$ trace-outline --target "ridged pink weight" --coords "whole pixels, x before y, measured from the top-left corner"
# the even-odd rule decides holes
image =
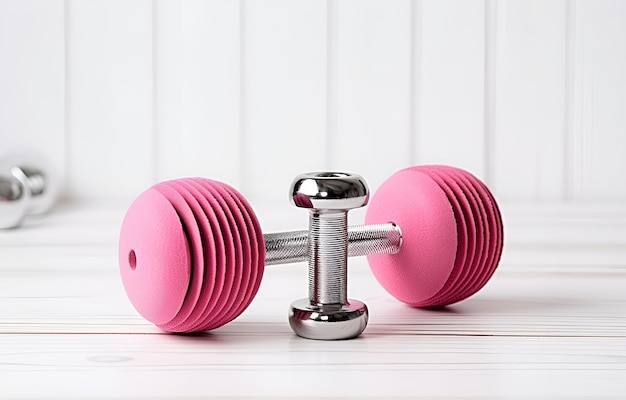
[[[472,284],[476,277],[482,274],[485,256],[488,250],[486,238],[488,231],[484,213],[484,209],[479,201],[468,193],[467,187],[462,184],[460,180],[453,175],[457,169],[449,169],[443,165],[433,167],[424,167],[431,176],[436,176],[443,180],[444,184],[451,188],[451,201],[455,198],[461,208],[457,224],[466,223],[474,227],[468,231],[470,249],[473,256],[460,265],[461,273],[461,280],[447,282],[445,289],[434,298],[428,301],[435,305],[452,304],[452,299],[460,296],[464,298],[464,294]],[[457,256],[457,265],[459,260]]]
[[[121,277],[132,304],[143,317],[157,325],[169,322],[174,318],[182,306],[190,283],[192,264],[189,241],[181,225],[181,220],[172,203],[154,188],[150,188],[137,197],[125,215],[120,234],[118,251]]]
[[[185,192],[180,189],[175,181],[160,182],[152,187],[166,197],[173,205],[180,217],[183,230],[186,234],[191,252],[191,274],[189,283],[183,304],[181,308],[173,319],[163,324],[156,324],[162,329],[168,331],[185,331],[177,328],[187,320],[194,309],[202,288],[204,271],[202,267],[204,264],[204,250],[199,227],[197,222],[200,215],[195,204],[191,204]]]
[[[258,290],[264,269],[265,247],[259,223],[250,206],[236,190],[223,183],[201,178],[187,178],[162,182],[148,189],[134,201],[124,217],[119,240],[119,265],[124,287],[131,302],[141,315],[164,330],[172,332],[193,332],[214,329],[232,320],[247,308]]]
[[[373,273],[384,288],[399,300],[416,307],[428,307],[448,305],[463,300],[480,290],[494,273],[501,256],[503,241],[501,216],[493,196],[480,180],[466,171],[448,166],[427,165],[402,169],[387,179],[375,193],[369,204],[366,216],[366,224],[393,222],[399,225],[403,233],[403,243],[399,253],[370,255],[368,260]]]

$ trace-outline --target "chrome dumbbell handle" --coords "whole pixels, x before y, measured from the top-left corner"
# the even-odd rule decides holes
[[[375,254],[394,254],[399,251],[402,243],[402,233],[400,227],[391,222],[383,224],[348,226],[348,257],[354,257]],[[263,234],[266,250],[265,265],[274,265],[307,261],[309,253],[309,231],[305,230]]]
[[[350,209],[358,208],[367,204],[369,199],[369,189],[364,179],[359,175],[337,172],[318,172],[298,175],[290,186],[291,200],[297,207],[307,209],[309,213],[308,247],[307,256],[309,267],[309,297],[292,303],[289,314],[289,323],[294,332],[301,337],[326,340],[335,339],[348,339],[359,335],[367,327],[368,311],[365,304],[357,300],[348,300],[347,295],[348,229],[347,214]]]
[[[314,210],[310,211],[309,222],[309,297],[310,305],[315,306],[343,305],[347,303],[347,262],[348,254],[347,231],[347,210]]]

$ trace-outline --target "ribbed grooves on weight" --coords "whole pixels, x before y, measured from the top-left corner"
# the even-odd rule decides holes
[[[264,269],[265,248],[261,231],[258,221],[250,206],[240,193],[226,184],[203,178],[184,178],[160,183],[153,187],[170,201],[181,219],[181,228],[186,234],[191,255],[190,277],[188,290],[178,314],[171,321],[157,326],[166,331],[175,332],[196,332],[214,329],[232,320],[247,308],[258,290]]]
[[[413,168],[430,176],[441,188],[445,192],[457,222],[457,253],[454,267],[446,283],[438,293],[419,305],[424,307],[448,305],[463,300],[479,291],[488,281],[494,273],[499,262],[503,246],[503,226],[501,216],[496,202],[486,186],[477,178],[468,172],[461,169],[447,166],[422,166]]]
[[[309,299],[313,305],[330,304],[345,304],[347,300],[346,296],[347,274],[347,218],[345,212],[337,212],[311,213],[309,221],[310,232],[309,239]]]

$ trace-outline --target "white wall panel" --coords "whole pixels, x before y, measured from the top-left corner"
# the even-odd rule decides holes
[[[150,0],[116,1],[106,0],[68,1],[68,70],[69,74],[68,111],[69,120],[68,167],[72,195],[80,197],[104,197],[133,195],[141,191],[153,180],[152,65],[152,4]]]
[[[189,175],[201,175],[223,180],[237,186],[240,178],[240,139],[240,11],[239,2],[227,0],[205,2],[207,1],[157,1],[155,25],[156,39],[156,103],[158,175],[159,179]]]
[[[351,171],[363,175],[373,190],[385,179],[398,169],[408,166],[411,162],[411,148],[407,144],[411,142],[411,5],[409,1],[384,2],[372,0],[331,1],[330,24],[330,48],[329,73],[331,78],[329,88],[329,166],[334,169]]]
[[[243,75],[243,106],[242,167],[246,173],[243,188],[244,194],[253,199],[288,205],[287,196],[289,185],[296,174],[310,170],[319,170],[327,165],[326,141],[326,3],[319,1],[296,2],[285,0],[265,0],[261,1],[243,1],[244,24],[242,61]]]
[[[153,65],[154,79],[153,88],[154,104],[155,176],[158,181],[188,175],[193,175],[194,171],[190,171],[193,157],[184,157],[193,145],[183,132],[184,112],[183,97],[184,77],[183,72],[185,59],[183,45],[184,29],[183,16],[184,0],[154,0],[153,5],[154,9],[153,28]],[[199,171],[194,174],[199,175]]]
[[[111,0],[0,0],[0,153],[19,147],[33,147],[48,156],[67,178],[70,198],[130,198],[156,180],[188,175],[203,175],[230,182],[270,215],[262,216],[265,228],[282,229],[300,227],[306,214],[288,205],[286,191],[294,175],[307,170],[344,169],[363,174],[374,190],[392,172],[412,163],[445,163],[461,165],[487,180],[503,204],[518,260],[545,260],[539,248],[570,249],[587,242],[584,251],[595,257],[615,234],[605,223],[623,214],[626,185],[626,3],[616,0],[469,0],[365,0],[289,1]],[[576,244],[553,232],[567,232],[578,214]],[[527,218],[535,209],[546,210],[538,222]],[[561,261],[561,249],[547,256]],[[593,209],[609,210],[596,219]],[[350,221],[358,222],[363,212],[355,212]],[[534,234],[549,227],[549,237]]]
[[[416,160],[421,163],[453,164],[467,169],[481,177],[485,178],[485,129],[484,122],[485,108],[485,1],[448,0],[444,1],[426,0],[421,2],[418,14],[415,43],[418,56],[415,111],[416,115]]]
[[[29,155],[34,151],[44,155],[53,165],[59,175],[63,178],[65,170],[64,114],[65,84],[64,3],[60,0],[29,0],[21,1],[1,0],[0,5],[0,158],[16,151]]]
[[[496,191],[503,199],[520,201],[543,200],[561,200],[565,194],[565,127],[566,105],[565,101],[566,67],[566,1],[518,0],[509,0],[496,3],[496,56],[495,77],[496,81],[495,104],[495,129],[491,151],[493,184]]]
[[[572,185],[574,198],[586,200],[626,200],[626,3],[622,1],[604,1],[576,1],[574,12],[575,16],[574,79],[574,103],[572,145]]]

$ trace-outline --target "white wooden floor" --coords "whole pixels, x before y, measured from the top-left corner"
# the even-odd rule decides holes
[[[0,398],[190,398],[219,396],[314,397],[418,397],[529,398],[584,397],[599,398],[626,397],[626,270],[617,268],[578,268],[568,272],[503,266],[483,291],[467,301],[442,310],[416,310],[397,302],[381,289],[370,274],[364,259],[351,259],[350,296],[365,301],[370,309],[370,324],[362,336],[356,340],[328,342],[301,339],[291,333],[285,317],[290,301],[306,296],[306,268],[304,264],[268,267],[260,292],[248,310],[235,321],[211,333],[192,336],[164,334],[138,316],[126,298],[117,271],[115,240],[123,209],[116,207],[60,208],[46,218],[30,221],[21,229],[0,233]]]

